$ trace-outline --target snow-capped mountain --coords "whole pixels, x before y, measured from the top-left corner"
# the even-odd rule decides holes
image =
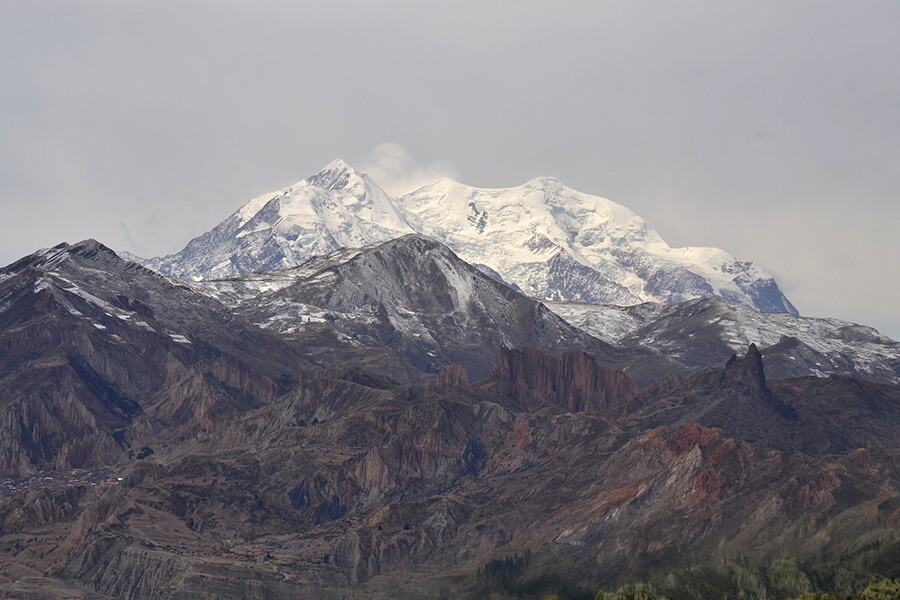
[[[490,267],[506,282],[517,285],[525,294],[544,299],[628,305],[649,301],[675,303],[698,297],[719,296],[769,312],[798,312],[779,290],[772,276],[750,262],[741,262],[719,248],[671,248],[647,222],[627,208],[606,199],[572,190],[553,178],[539,178],[518,187],[503,189],[480,189],[446,179],[399,198],[399,206],[416,217],[407,220],[422,233],[443,241],[465,260]]]
[[[148,260],[145,265],[166,274],[194,280],[220,278],[247,273],[294,267],[314,256],[326,254],[343,247],[355,248],[396,238],[413,231],[395,205],[395,201],[365,175],[354,170],[340,160],[335,160],[318,173],[283,190],[254,198],[212,230],[196,238],[177,254]]]
[[[619,204],[570,189],[554,178],[539,178],[515,188],[497,189],[475,188],[447,179],[394,199],[364,174],[337,160],[315,175],[281,191],[253,199],[211,231],[191,241],[179,254],[148,260],[145,264],[163,273],[198,280],[296,266],[308,258],[343,248],[387,241],[409,233],[422,233],[447,245],[464,260],[532,297],[552,300],[629,305],[644,302],[675,303],[698,297],[720,296],[768,312],[797,312],[769,274],[751,262],[739,261],[725,251],[714,248],[671,248],[646,221]]]

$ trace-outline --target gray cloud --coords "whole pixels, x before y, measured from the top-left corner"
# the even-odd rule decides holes
[[[419,165],[409,151],[395,143],[381,143],[375,146],[360,169],[366,173],[386,191],[395,196],[399,196],[444,178],[454,178],[459,177],[457,171],[450,163],[438,162],[423,166]]]
[[[672,245],[716,245],[775,270],[801,313],[862,320],[900,338],[900,283],[893,270],[900,246],[897,236],[900,140],[900,64],[895,60],[900,4],[886,0],[852,4],[834,1],[760,2],[499,2],[341,1],[328,3],[168,1],[44,1],[3,3],[0,10],[0,262],[7,263],[39,247],[89,237],[144,255],[169,253],[218,222],[254,195],[292,184],[337,157],[390,178],[392,187],[449,171],[467,183],[487,187],[513,186],[539,175],[555,175],[575,189],[608,197],[646,217]],[[370,154],[387,139],[396,144],[394,157]]]

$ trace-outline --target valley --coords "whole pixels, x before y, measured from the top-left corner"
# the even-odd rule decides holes
[[[682,277],[685,264],[652,280],[674,286],[663,296],[621,273],[631,305],[587,303],[586,280],[606,289],[584,262],[589,230],[597,252],[601,227],[572,233],[569,287],[538,295],[566,261],[560,230],[527,250],[553,254],[537,279],[519,269],[515,253],[474,264],[471,237],[488,231],[502,248],[518,212],[496,232],[493,199],[512,207],[509,190],[490,192],[445,182],[396,202],[347,165],[335,164],[275,198],[259,197],[176,257],[134,263],[94,239],[40,250],[0,270],[0,594],[10,598],[151,599],[224,598],[580,598],[638,583],[671,600],[729,597],[789,600],[811,592],[857,593],[874,578],[900,577],[900,345],[872,328],[841,321],[798,316],[773,281],[746,285],[750,262],[728,283]],[[661,244],[636,216],[543,179],[523,187],[530,215],[553,203],[583,222],[597,206]],[[448,219],[443,233],[428,224],[437,188],[448,205],[471,200],[474,217]],[[625,253],[645,274],[661,267],[644,250]],[[330,213],[327,236],[309,207],[322,205]]]

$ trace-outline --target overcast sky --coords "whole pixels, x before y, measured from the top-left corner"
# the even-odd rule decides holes
[[[291,185],[339,156],[396,190],[447,174],[473,186],[514,186],[540,175],[554,175],[572,188],[613,199],[647,219],[671,245],[713,245],[768,268],[803,315],[839,317],[871,325],[900,339],[900,278],[898,274],[900,206],[900,1],[708,1],[450,2],[369,0],[320,2],[7,0],[0,3],[0,263],[5,264],[42,247],[94,237],[116,249],[149,256],[175,252],[256,195]]]

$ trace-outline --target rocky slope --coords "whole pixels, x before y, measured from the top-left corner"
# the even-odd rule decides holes
[[[294,269],[193,284],[194,288],[221,301],[257,325],[306,346],[306,354],[324,366],[348,362],[347,351],[361,355],[376,350],[396,356],[396,360],[431,376],[450,364],[462,365],[474,380],[486,377],[498,349],[531,347],[556,355],[575,349],[587,351],[609,363],[622,359],[612,347],[568,325],[544,306],[495,281],[458,258],[450,249],[426,237],[412,234],[396,240],[356,250],[344,250],[312,260]],[[407,372],[388,372],[403,379],[417,378]],[[309,346],[312,339],[317,346],[314,355]]]
[[[393,239],[407,233],[421,233],[444,243],[466,261],[534,298],[597,303],[634,304],[647,301],[674,303],[697,297],[719,296],[769,312],[797,312],[769,274],[751,262],[739,261],[719,248],[670,248],[645,220],[619,204],[567,188],[554,178],[541,178],[512,189],[480,189],[446,179],[398,198],[391,198],[368,177],[337,160],[322,171],[284,190],[255,198],[209,232],[193,240],[178,254],[148,260],[145,264],[166,274],[193,279],[210,279],[295,266],[316,255]]]
[[[624,420],[646,426],[692,422],[722,429],[735,438],[781,450],[814,455],[847,453],[860,448],[900,448],[900,437],[890,424],[900,417],[900,397],[897,386],[869,383],[841,376],[825,378],[808,377],[767,381],[760,351],[752,344],[743,359],[733,355],[723,370],[708,369],[681,380],[663,382],[645,391]]]
[[[4,423],[0,443],[0,474],[19,477],[39,469],[65,469],[102,464],[116,464],[140,450],[143,440],[162,430],[189,422],[216,419],[213,415],[256,403],[279,392],[282,379],[298,372],[305,363],[293,349],[231,313],[226,307],[146,268],[122,260],[113,252],[95,240],[43,250],[0,270],[0,422]]]
[[[482,597],[495,591],[541,598],[562,585],[613,588],[633,578],[647,580],[672,598],[711,597],[739,585],[753,598],[788,598],[808,590],[858,588],[872,574],[897,575],[892,557],[900,548],[900,476],[895,435],[861,426],[844,442],[827,444],[810,453],[797,452],[794,424],[804,421],[833,433],[842,428],[824,411],[805,411],[804,403],[828,394],[828,380],[810,378],[769,385],[753,349],[745,357],[687,380],[643,391],[580,355],[558,359],[532,352],[502,352],[491,378],[475,385],[451,378],[432,388],[401,386],[374,379],[362,384],[359,374],[319,373],[278,397],[219,420],[214,434],[159,444],[157,452],[120,469],[121,480],[81,492],[79,507],[72,515],[73,500],[59,497],[60,509],[37,527],[10,520],[0,537],[6,571],[31,569],[43,586],[70,586],[106,598],[212,598],[370,595],[374,597]],[[882,388],[882,405],[869,403],[871,390],[850,388],[842,400],[862,423],[897,423],[898,393],[891,387]],[[766,437],[739,420],[726,420],[727,430],[689,420],[715,418],[717,409],[752,415],[764,407]],[[528,556],[529,567],[499,579],[476,575],[480,567],[515,556]],[[23,496],[0,498],[12,511]],[[580,407],[571,402],[582,393],[592,399]],[[19,549],[15,544],[26,537],[33,541]],[[841,568],[822,568],[840,558]]]

